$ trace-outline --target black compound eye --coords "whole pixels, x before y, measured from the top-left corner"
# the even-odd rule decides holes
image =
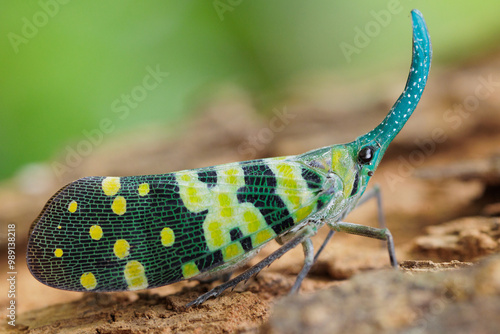
[[[366,146],[361,149],[358,154],[358,159],[360,163],[366,164],[370,163],[374,156],[374,148],[371,146]]]

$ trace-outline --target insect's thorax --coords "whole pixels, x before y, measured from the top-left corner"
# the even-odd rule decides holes
[[[294,227],[284,233],[280,240],[285,241],[300,233],[307,226],[314,225],[317,229],[323,225],[326,221],[338,221],[347,215],[355,206],[364,189],[364,187],[360,181],[360,170],[355,160],[352,156],[352,148],[347,144],[327,147],[308,152],[296,157],[297,160],[302,162],[308,166],[322,177],[322,183],[318,188],[316,202],[320,205],[316,205],[316,210],[308,215],[303,221],[297,221]]]

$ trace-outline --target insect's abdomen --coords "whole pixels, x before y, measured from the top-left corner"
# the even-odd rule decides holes
[[[78,180],[64,188],[50,201],[33,226],[28,245],[28,266],[35,277],[47,285],[63,289],[81,291],[103,291],[136,290],[164,285],[191,277],[229,263],[235,263],[247,253],[263,245],[322,207],[322,202],[318,200],[324,176],[298,163],[270,159],[265,161],[254,161],[179,172],[170,174],[129,177],[90,177]]]

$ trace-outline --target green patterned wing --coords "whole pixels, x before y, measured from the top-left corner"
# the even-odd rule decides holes
[[[167,174],[124,177],[87,177],[69,184],[53,196],[32,226],[28,243],[27,262],[32,275],[43,283],[56,288],[78,291],[107,291],[136,290],[161,286],[239,263],[244,257],[322,208],[326,200],[321,197],[325,175],[292,159],[265,159],[210,167]]]

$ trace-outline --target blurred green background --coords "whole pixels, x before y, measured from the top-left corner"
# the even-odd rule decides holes
[[[99,128],[102,119],[109,119],[117,132],[147,123],[165,123],[180,122],[193,112],[197,97],[207,93],[215,83],[233,82],[247,90],[254,96],[260,110],[267,110],[287,83],[301,75],[331,73],[347,80],[364,80],[388,70],[406,73],[410,55],[410,10],[415,7],[422,11],[430,29],[434,48],[434,68],[497,50],[500,44],[500,3],[496,0],[484,0],[480,2],[450,1],[291,1],[239,0],[203,1],[73,1],[42,0],[38,1],[1,1],[0,6],[0,92],[0,180],[11,176],[25,163],[51,160],[70,142],[84,137],[84,131]],[[156,69],[168,73],[155,88],[149,73]],[[346,57],[346,48],[358,50]],[[128,103],[122,95],[132,95]]]

